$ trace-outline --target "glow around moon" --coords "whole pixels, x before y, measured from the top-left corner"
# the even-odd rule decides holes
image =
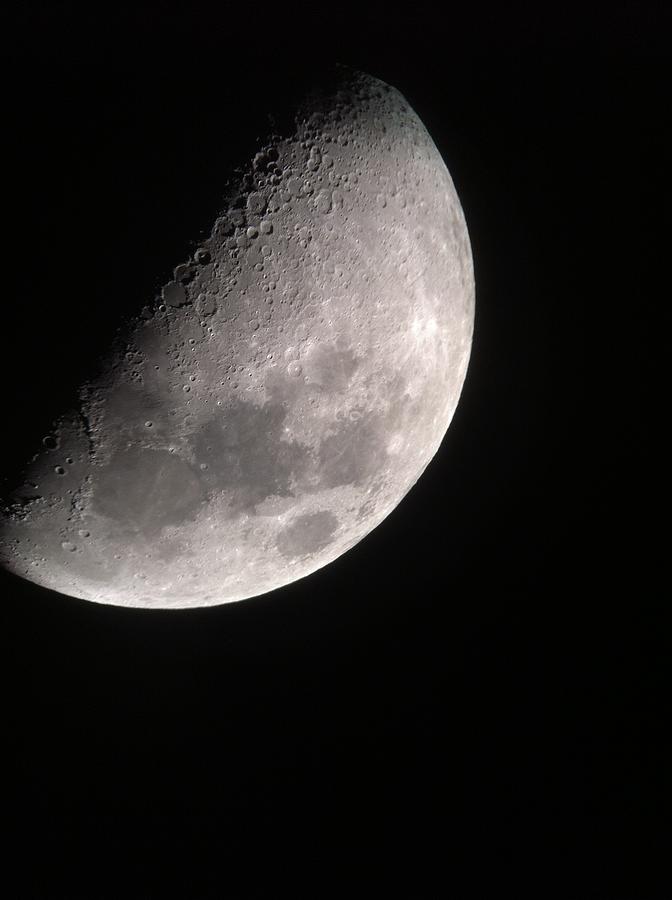
[[[11,571],[47,588],[96,602],[137,607],[174,608],[216,605],[265,593],[316,571],[355,545],[395,508],[434,456],[455,412],[467,369],[474,319],[473,267],[466,223],[448,170],[420,120],[397,90],[369,76],[347,72],[336,89],[308,99],[296,113],[293,133],[272,135],[259,150],[194,255],[176,268],[173,279],[125,328],[123,341],[106,349],[99,375],[81,387],[79,408],[64,411],[23,473],[23,479],[4,507],[0,546],[1,561]]]

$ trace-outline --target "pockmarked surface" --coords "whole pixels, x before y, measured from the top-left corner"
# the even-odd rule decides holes
[[[424,126],[399,91],[370,76],[346,71],[336,87],[310,96],[297,110],[292,128],[269,136],[226,199],[207,239],[174,271],[174,279],[123,328],[123,337],[106,349],[99,373],[79,389],[79,407],[64,411],[26,467],[20,484],[5,504],[0,535],[0,559],[9,570],[36,583],[71,596],[116,605],[158,608],[209,606],[260,595],[312,573],[354,546],[395,508],[434,457],[456,409],[468,365],[474,321],[474,270],[465,219],[448,169]]]

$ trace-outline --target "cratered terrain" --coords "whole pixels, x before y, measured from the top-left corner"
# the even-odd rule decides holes
[[[297,107],[290,127],[268,134],[231,189],[211,229],[157,296],[124,325],[121,338],[101,350],[100,370],[80,386],[78,403],[55,421],[4,503],[0,555],[8,570],[57,592],[102,603],[154,609],[209,606],[260,595],[314,572],[353,547],[396,507],[435,455],[455,412],[469,362],[474,316],[474,278],[467,226],[450,174],[422,122],[397,90],[368,75],[344,70],[337,85],[311,94]]]

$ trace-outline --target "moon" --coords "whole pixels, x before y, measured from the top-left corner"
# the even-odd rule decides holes
[[[261,595],[316,572],[357,544],[399,504],[437,452],[458,404],[470,356],[475,302],[473,263],[466,222],[451,176],[427,130],[400,92],[372,76],[343,69],[336,84],[311,93],[297,106],[291,126],[260,141],[259,149],[226,198],[207,235],[152,300],[127,322],[113,345],[101,349],[101,369],[78,390],[79,402],[56,419],[2,507],[0,561],[11,572],[59,593],[100,603],[157,609],[211,606]]]

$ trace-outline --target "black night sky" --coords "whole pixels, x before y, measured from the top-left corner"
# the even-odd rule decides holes
[[[399,88],[420,115],[447,163],[465,211],[475,260],[477,313],[472,357],[460,405],[439,453],[403,503],[366,539],[326,569],[279,591],[240,604],[178,613],[126,610],[73,600],[1,573],[5,675],[5,818],[11,841],[3,879],[17,900],[328,897],[479,898],[511,896],[651,900],[672,895],[664,863],[669,854],[671,638],[667,552],[668,486],[657,465],[661,445],[652,424],[665,415],[658,319],[670,293],[653,276],[669,205],[663,201],[670,104],[670,16],[662,4],[517,4],[498,9],[412,4],[393,13],[392,4],[269,6],[214,4],[92,6],[84,13],[67,3],[24,4],[4,19],[3,68],[6,167],[2,374],[5,387],[4,472],[13,472],[99,354],[123,311],[146,303],[215,213],[227,168],[244,158],[267,119],[321,66],[337,61],[361,68]]]

